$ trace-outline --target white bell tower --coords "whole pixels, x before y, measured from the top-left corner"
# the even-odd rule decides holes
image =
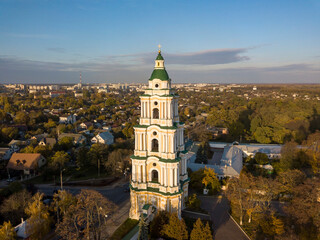
[[[135,133],[135,147],[134,154],[131,158],[132,162],[132,177],[130,185],[131,191],[131,201],[130,218],[139,219],[141,213],[154,212],[154,210],[165,210],[169,212],[176,212],[181,218],[181,211],[184,207],[185,200],[188,195],[188,184],[189,180],[187,172],[187,164],[183,154],[184,148],[184,127],[183,123],[179,122],[178,107],[178,96],[171,87],[171,81],[165,69],[163,56],[162,58],[160,47],[155,63],[154,69],[149,81],[149,85],[144,94],[140,96],[141,102],[141,115],[139,125],[134,127]]]

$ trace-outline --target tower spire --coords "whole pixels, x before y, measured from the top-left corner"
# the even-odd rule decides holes
[[[161,45],[159,43],[158,48],[158,52],[160,55],[161,51]]]

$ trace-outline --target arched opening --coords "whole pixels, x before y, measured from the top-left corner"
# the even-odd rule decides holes
[[[151,151],[154,152],[158,152],[159,151],[159,147],[158,140],[157,139],[153,139],[152,142],[152,147]]]
[[[158,108],[154,108],[153,111],[153,118],[155,119],[159,119],[159,112]]]
[[[158,173],[158,171],[156,170],[152,170],[151,175],[151,181],[154,182],[159,182]]]

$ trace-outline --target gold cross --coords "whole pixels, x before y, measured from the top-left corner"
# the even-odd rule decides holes
[[[159,43],[158,47],[159,49],[159,54],[161,51],[161,45]]]

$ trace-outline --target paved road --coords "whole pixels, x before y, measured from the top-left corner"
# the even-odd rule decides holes
[[[213,222],[214,228],[214,240],[247,240],[249,239],[242,231],[238,226],[233,220],[228,213],[229,207],[228,201],[224,198],[220,198],[208,196],[201,196],[201,207],[209,212],[210,215]]]

